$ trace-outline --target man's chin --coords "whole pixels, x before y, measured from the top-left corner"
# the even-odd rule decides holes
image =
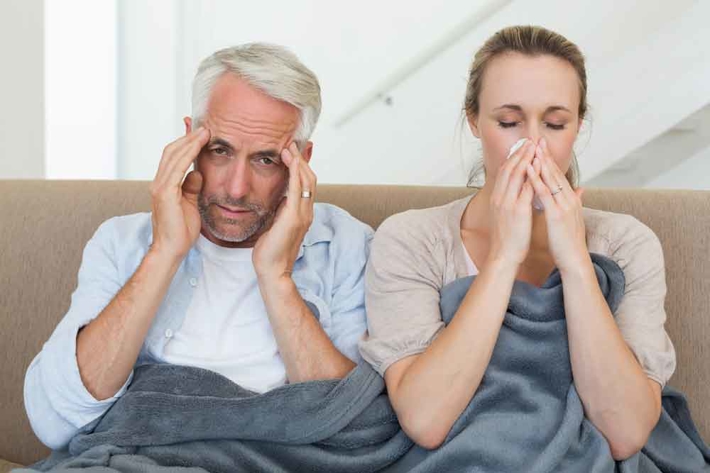
[[[208,233],[211,238],[207,238],[216,243],[225,243],[229,245],[236,245],[248,247],[253,246],[261,233],[260,230],[261,225],[257,222],[250,222],[249,226],[241,222],[239,224],[222,221],[211,224],[203,225],[203,229]]]

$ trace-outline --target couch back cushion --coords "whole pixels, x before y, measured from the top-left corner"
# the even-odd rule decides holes
[[[0,318],[2,325],[0,336],[3,358],[0,369],[0,458],[28,465],[49,453],[33,435],[25,414],[23,402],[23,382],[25,370],[68,308],[84,246],[101,222],[113,216],[151,210],[147,181],[45,181],[15,180],[0,182]],[[706,439],[710,436],[710,409],[700,403],[710,392],[710,346],[707,342],[710,334],[710,192],[679,191],[589,189],[585,194],[585,206],[632,214],[652,228],[659,237],[664,248],[669,292],[667,298],[668,330],[678,352],[678,369],[670,383],[688,394],[695,419]],[[320,185],[316,199],[340,206],[375,228],[388,216],[409,209],[440,205],[469,194],[470,189],[444,187],[361,186]]]

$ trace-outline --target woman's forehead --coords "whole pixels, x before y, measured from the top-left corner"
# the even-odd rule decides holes
[[[506,105],[516,105],[521,107],[523,112],[527,109],[540,109],[545,110],[550,107],[559,106],[567,108],[576,113],[580,99],[579,79],[575,69],[570,63],[562,59],[548,55],[528,56],[516,53],[512,53],[499,56],[491,61],[485,70],[479,102],[484,109],[489,110]]]

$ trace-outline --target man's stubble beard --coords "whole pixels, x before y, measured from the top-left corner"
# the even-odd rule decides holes
[[[245,241],[269,227],[273,221],[277,205],[272,209],[268,209],[259,204],[247,202],[243,199],[221,198],[214,196],[206,198],[201,193],[198,197],[198,207],[202,221],[213,236],[218,239],[226,242],[235,243],[240,243]],[[256,215],[256,219],[244,228],[240,228],[243,224],[238,220],[220,217],[218,221],[210,212],[210,208],[217,205],[223,205],[251,211]],[[225,231],[225,225],[238,231],[237,232]]]

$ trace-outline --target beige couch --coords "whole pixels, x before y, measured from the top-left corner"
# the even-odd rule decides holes
[[[0,303],[2,360],[0,366],[0,473],[9,468],[9,461],[28,465],[49,453],[34,437],[25,415],[23,403],[23,379],[26,368],[68,308],[84,244],[102,221],[111,216],[149,210],[149,199],[146,182],[114,181],[0,181]],[[585,203],[590,207],[632,214],[651,227],[661,239],[665,253],[669,293],[667,298],[668,330],[677,350],[679,368],[670,383],[687,394],[697,424],[705,439],[710,439],[710,408],[704,404],[710,393],[710,228],[710,192],[591,189],[585,195]],[[376,228],[386,216],[406,209],[439,205],[467,194],[468,189],[384,186],[345,186],[321,185],[317,199],[336,204]]]

